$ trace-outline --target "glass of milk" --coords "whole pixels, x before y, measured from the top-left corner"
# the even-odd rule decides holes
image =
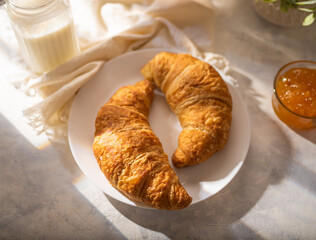
[[[49,71],[78,54],[80,50],[74,28],[69,2],[66,0],[6,0],[6,9],[10,17],[15,34],[24,59],[32,70],[37,73],[43,73]]]

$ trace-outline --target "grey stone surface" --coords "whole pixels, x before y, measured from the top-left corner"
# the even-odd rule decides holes
[[[76,164],[70,152],[61,152],[55,144],[40,148],[34,147],[9,120],[0,114],[0,239],[316,239],[316,131],[293,131],[277,119],[271,106],[272,83],[277,70],[285,63],[300,59],[316,60],[316,24],[308,28],[280,28],[261,19],[253,10],[249,1],[242,1],[231,1],[231,6],[217,16],[214,51],[227,57],[233,69],[231,73],[238,82],[240,92],[248,108],[251,121],[251,144],[244,165],[230,184],[217,194],[206,200],[180,211],[162,211],[143,209],[129,206],[106,196],[85,177]]]

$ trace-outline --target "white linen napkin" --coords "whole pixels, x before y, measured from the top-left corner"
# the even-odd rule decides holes
[[[79,89],[97,73],[104,63],[117,56],[130,51],[148,48],[157,48],[176,49],[187,52],[195,56],[206,60],[225,73],[229,68],[226,60],[221,56],[211,52],[212,48],[214,7],[209,0],[154,0],[150,1],[124,0],[101,1],[95,0],[86,1],[80,0],[72,0],[71,5],[82,51],[81,54],[40,77],[29,80],[26,85],[27,90],[34,90],[42,96],[42,100],[24,111],[24,115],[29,119],[29,123],[40,133],[45,132],[52,141],[65,137],[67,133],[67,122],[71,101]]]

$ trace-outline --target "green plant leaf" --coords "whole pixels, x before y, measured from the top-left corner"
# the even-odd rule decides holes
[[[289,10],[290,6],[290,4],[286,1],[281,1],[280,8],[283,12],[287,12]]]
[[[314,22],[315,18],[315,13],[312,13],[307,16],[305,18],[302,25],[304,26],[308,26],[312,24]]]
[[[314,10],[313,9],[305,8],[297,8],[300,10],[306,12],[312,12],[313,14]]]
[[[312,24],[315,20],[316,14],[316,0],[307,0],[303,1],[297,0],[280,0],[280,9],[284,12],[288,12],[290,8],[298,9],[301,11],[305,12],[310,13],[310,14],[306,16],[302,24],[304,26],[308,26]],[[262,2],[269,3],[275,3],[278,1],[276,0],[261,0]],[[256,0],[258,1],[260,0]]]
[[[280,8],[283,12],[287,12],[290,8],[297,8],[298,6],[296,4],[297,0],[281,0],[280,3]]]
[[[296,2],[297,5],[309,5],[316,4],[316,0],[310,0],[310,1]]]

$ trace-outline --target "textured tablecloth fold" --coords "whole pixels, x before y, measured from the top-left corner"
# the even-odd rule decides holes
[[[92,0],[84,3],[80,1],[72,1],[74,17],[82,50],[81,54],[40,77],[29,80],[26,86],[28,90],[34,90],[42,96],[42,100],[24,111],[24,115],[28,118],[30,123],[39,133],[44,132],[53,140],[67,136],[67,120],[71,101],[79,89],[97,73],[104,63],[124,53],[141,49],[154,48],[175,49],[192,54],[211,63],[224,72],[228,71],[228,63],[223,57],[211,52],[212,41],[213,7],[208,0],[174,0],[166,1],[162,0],[150,1],[100,1]],[[77,12],[80,4],[87,4],[87,15],[82,19]],[[85,25],[91,17],[91,30]],[[86,36],[90,34],[90,38]]]

